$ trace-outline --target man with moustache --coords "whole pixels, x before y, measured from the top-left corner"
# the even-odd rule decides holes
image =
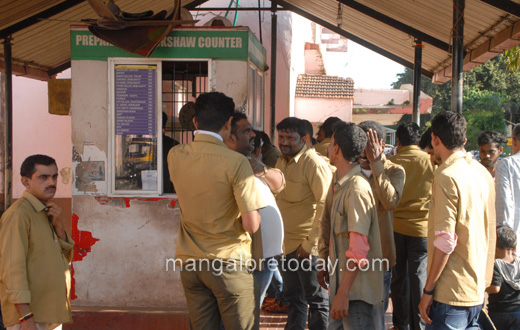
[[[254,281],[255,303],[255,322],[259,323],[260,308],[266,292],[273,276],[277,269],[277,263],[274,257],[282,254],[283,234],[283,222],[273,194],[279,193],[285,186],[285,181],[283,175],[280,170],[268,167],[252,157],[251,155],[254,149],[254,145],[255,133],[245,114],[240,112],[234,112],[231,124],[231,129],[229,137],[225,142],[230,149],[246,156],[249,160],[255,176],[256,181],[263,199],[267,206],[259,210],[261,221],[260,229],[252,235],[253,243],[253,249],[257,248],[261,254],[260,263],[253,273]]]
[[[61,329],[61,324],[72,322],[69,296],[70,290],[70,263],[72,259],[74,243],[65,230],[61,216],[62,208],[52,200],[56,192],[58,169],[54,159],[44,155],[34,155],[26,158],[21,166],[21,180],[26,189],[21,196],[2,216],[0,224],[0,292],[3,320],[8,330]]]
[[[280,268],[284,285],[284,296],[289,304],[286,329],[304,329],[309,319],[309,329],[326,329],[328,321],[329,303],[327,291],[321,287],[317,280],[319,223],[323,212],[326,197],[332,178],[332,174],[328,164],[314,149],[310,149],[305,145],[306,139],[306,134],[300,119],[289,116],[277,124],[279,146],[282,155],[278,160],[275,167],[281,170],[286,180],[286,188],[275,197],[282,215],[285,235],[284,240],[285,254],[281,261]],[[309,317],[307,314],[309,308]]]
[[[495,177],[495,169],[500,156],[503,151],[503,145],[507,143],[507,138],[501,134],[497,132],[491,131],[485,131],[479,135],[478,140],[480,159],[481,164],[487,169],[493,178]]]

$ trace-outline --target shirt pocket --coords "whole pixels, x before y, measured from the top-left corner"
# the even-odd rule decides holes
[[[302,201],[303,191],[304,185],[300,182],[293,181],[288,179],[286,179],[286,186],[284,190],[282,191],[286,194],[285,195],[287,201],[293,203],[301,202]]]
[[[333,214],[333,227],[332,225],[333,234],[337,236],[343,234],[348,236],[348,227],[345,213],[337,211],[336,210]]]

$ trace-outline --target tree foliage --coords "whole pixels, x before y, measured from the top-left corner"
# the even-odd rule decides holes
[[[478,135],[485,130],[491,130],[506,133],[506,120],[515,123],[520,122],[520,73],[510,69],[510,59],[504,55],[500,55],[469,71],[464,74],[463,109],[463,113],[468,123],[468,129],[467,136],[468,140],[467,149],[471,150],[476,149]],[[433,115],[445,110],[451,110],[451,81],[441,85],[433,84],[431,79],[421,76],[421,90],[433,98],[433,104],[432,111]],[[406,68],[403,73],[397,75],[397,81],[392,84],[392,88],[398,88],[403,84],[408,83],[413,84],[413,71]],[[520,50],[518,56],[520,57]]]

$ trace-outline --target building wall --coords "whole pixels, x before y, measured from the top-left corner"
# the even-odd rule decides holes
[[[109,197],[109,182],[111,170],[108,165],[109,151],[108,71],[108,63],[103,61],[72,61],[72,99],[71,106],[72,124],[73,166],[75,179],[72,201],[72,232],[79,252],[73,260],[73,304],[79,306],[160,307],[184,309],[186,305],[178,271],[166,271],[166,259],[174,258],[180,218],[180,213],[175,196],[130,197]],[[210,86],[234,98],[235,103],[238,107],[245,102],[247,94],[247,61],[212,61]],[[100,161],[105,163],[105,181],[90,181],[83,171],[91,161]]]
[[[352,99],[333,99],[311,98],[306,98],[296,97],[295,102],[295,116],[299,118],[304,118],[312,122],[324,122],[328,117],[335,116],[347,122],[352,121]]]
[[[288,11],[279,11],[277,14],[278,29],[277,40],[277,53],[276,84],[275,123],[279,122],[294,112],[293,95],[295,88],[295,78],[292,78],[291,55],[293,41],[292,30],[293,20],[296,15]],[[267,64],[270,68],[265,74],[265,100],[264,131],[270,135],[271,125],[271,76],[273,71],[273,67],[271,63],[271,17],[272,15],[270,11],[262,11],[259,18],[258,12],[254,11],[248,11],[234,12],[230,11],[227,18],[233,22],[236,13],[238,13],[237,26],[248,26],[249,28],[261,42],[267,53]],[[201,11],[198,16],[193,17],[202,21],[196,25],[201,25],[217,15],[224,16],[225,12],[205,12]],[[229,5],[229,0],[211,0],[201,6],[204,7],[223,7],[227,8]],[[239,2],[241,7],[258,7],[258,0],[243,0]],[[261,0],[261,7],[270,7],[272,2],[265,0]],[[292,84],[292,79],[294,79],[294,87]]]
[[[393,99],[393,103],[397,105],[402,103],[406,101],[410,101],[410,94],[408,90],[387,90],[365,89],[355,89],[354,94],[354,104],[367,105],[386,105]]]
[[[56,194],[56,198],[71,198],[71,179],[70,175],[72,154],[71,141],[71,117],[48,114],[48,100],[47,83],[27,78],[13,76],[13,198],[19,198],[25,189],[21,183],[21,178],[19,172],[21,164],[26,157],[35,154],[46,154],[56,159],[60,176]]]

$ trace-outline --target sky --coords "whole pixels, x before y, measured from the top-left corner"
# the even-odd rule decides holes
[[[355,88],[376,89],[390,89],[392,83],[397,80],[397,74],[404,72],[404,66],[401,65],[364,47],[350,40],[348,40],[348,53],[330,53],[326,56],[337,57],[332,61],[334,65],[326,68],[327,74],[340,76],[345,78],[349,77],[353,79]]]

